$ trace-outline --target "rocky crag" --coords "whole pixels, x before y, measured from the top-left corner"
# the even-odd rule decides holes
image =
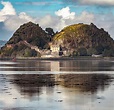
[[[100,29],[92,23],[90,25],[81,23],[68,26],[63,29],[59,32],[55,34],[51,28],[47,28],[44,30],[37,24],[31,23],[33,22],[28,22],[28,23],[21,25],[16,31],[6,44],[1,48],[0,52],[0,56],[3,57],[14,57],[12,56],[19,57],[36,57],[36,56],[40,57],[41,55],[41,51],[54,51],[50,49],[52,48],[50,47],[57,48],[61,48],[57,50],[60,51],[60,55],[69,56],[87,56],[96,55],[109,56],[114,57],[114,41],[106,31],[102,28]]]

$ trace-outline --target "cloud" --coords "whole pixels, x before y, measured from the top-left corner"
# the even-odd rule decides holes
[[[55,20],[54,18],[53,20],[53,17],[49,15],[47,15],[43,17],[36,21],[37,22],[39,22],[42,27],[48,26],[48,27],[53,25],[53,24]]]
[[[114,38],[113,34],[114,26],[114,22],[113,24],[114,19],[114,15],[110,14],[98,15],[100,14],[95,14],[85,11],[83,11],[80,15],[75,13],[73,16],[73,20],[71,16],[72,16],[72,15],[69,7],[65,8],[63,8],[55,12],[55,14],[56,16],[47,15],[43,17],[38,19],[34,22],[39,23],[40,23],[41,27],[45,29],[46,27],[50,27],[54,29],[55,31],[59,31],[65,27],[72,24],[83,23],[84,23],[88,24],[93,23],[99,28],[103,28],[107,31],[108,31],[111,36],[112,37]],[[64,13],[68,12],[68,14],[66,14],[70,16],[65,16],[61,14],[63,11],[63,9],[65,9]],[[111,17],[106,17],[109,16]],[[58,13],[59,12],[61,13]]]
[[[39,1],[40,2],[36,1],[38,2],[31,1],[27,2],[28,1],[24,2],[18,2],[15,4],[21,4],[28,5],[32,5],[41,6],[42,5],[43,6],[55,4],[64,4],[60,1],[49,1],[51,2],[47,1],[41,1],[43,2]]]
[[[59,31],[65,27],[72,24],[81,23],[90,23],[94,21],[94,14],[84,11],[79,15],[75,15],[77,14],[73,12],[70,12],[70,8],[68,7],[64,8],[63,8],[55,12],[55,14],[56,16],[47,15],[41,18],[37,18],[35,22],[40,24],[43,29],[47,28],[45,27],[50,27],[54,29],[55,31]],[[68,14],[66,15],[61,14],[64,13],[63,12]],[[72,14],[73,13],[75,14]]]
[[[5,20],[4,24],[7,30],[12,31],[17,30],[15,29],[19,28],[20,24],[21,26],[22,24],[30,21],[35,22],[35,19],[34,19],[28,15],[24,12],[21,12],[19,15],[11,16],[6,20]]]
[[[48,27],[50,27],[54,29],[56,31],[59,29],[61,29],[57,27],[58,23],[59,25],[60,23],[61,22],[59,17],[56,16],[46,15],[40,18],[36,18],[35,21],[37,23],[44,29]]]
[[[16,11],[15,10],[10,2],[3,2],[2,0],[1,4],[5,7],[1,10],[0,11],[0,22],[1,22],[7,19],[7,17],[12,15],[16,15]]]
[[[66,8],[63,8],[55,12],[56,15],[62,17],[62,19],[74,19],[75,15],[75,12],[70,12],[70,8],[68,7],[64,7]]]
[[[4,27],[6,30],[13,31],[15,30],[22,24],[30,21],[35,22],[35,20],[24,12],[19,13],[19,15],[17,15],[15,10],[11,3],[9,2],[3,2],[2,0],[1,4],[4,6],[3,9],[0,10],[0,22],[3,22],[4,23]]]
[[[113,35],[114,27],[114,21],[113,23],[114,19],[114,15],[110,13],[111,14],[101,15],[97,15],[95,16],[95,20],[94,21],[99,28],[104,28],[108,33],[109,31],[109,33],[111,36],[111,38],[112,36],[114,40],[114,33]]]
[[[114,4],[114,0],[80,0],[80,3],[84,4],[95,5],[100,5],[109,6],[113,6]],[[75,1],[77,0],[73,0]]]
[[[64,7],[66,8],[63,8],[55,12],[56,16],[59,18],[57,22],[56,23],[55,25],[54,23],[55,29],[60,30],[64,28],[64,27],[72,24],[81,23],[89,23],[94,21],[94,14],[84,11],[79,15],[75,15],[77,14],[74,12],[70,12],[70,8],[68,7]]]
[[[79,15],[75,16],[75,21],[80,22],[89,23],[94,21],[94,17],[95,17],[93,13],[90,13],[86,11],[84,11]]]
[[[9,36],[10,38],[12,34],[13,33],[5,29],[4,22],[0,22],[0,41],[1,39],[4,40],[9,39]]]
[[[22,20],[25,21],[30,21],[35,22],[35,21],[32,17],[28,15],[24,12],[21,12],[18,17]]]
[[[11,3],[9,2],[4,2],[2,1],[1,3],[4,7],[0,12],[1,15],[15,15],[16,13],[16,12]]]
[[[44,29],[47,27],[51,27],[52,28],[56,31],[60,31],[62,29],[66,26],[73,24],[82,23],[90,24],[91,22],[98,26],[99,28],[103,28],[111,34],[114,39],[113,33],[114,27],[114,22],[113,24],[114,19],[114,15],[112,14],[104,14],[102,15],[91,13],[87,11],[83,11],[79,14],[75,13],[76,12],[71,12],[70,7],[68,7],[68,6],[58,10],[55,12],[55,16],[50,15],[46,15],[42,17],[36,17],[34,18],[30,16],[26,13],[25,12],[21,12],[18,14],[16,14],[16,12],[14,8],[10,2],[1,2],[3,5],[4,6],[3,9],[0,10],[0,30],[4,30],[2,31],[0,31],[0,33],[4,33],[2,34],[0,34],[0,36],[7,36],[7,38],[12,37],[5,34],[5,29],[7,34],[9,32],[11,36],[11,32],[13,33],[15,30],[19,28],[19,26],[30,21],[37,23]],[[90,0],[85,0],[87,1],[89,1]],[[83,1],[85,1],[84,0],[80,0]],[[73,0],[75,1],[77,0]]]
[[[67,17],[67,19],[64,19],[64,15],[61,14],[61,18],[59,17],[60,15],[58,14],[56,14],[58,17],[59,18],[54,25],[54,29],[56,29],[60,31],[62,29],[66,26],[73,24],[81,23],[85,23],[88,24],[93,23],[99,28],[103,28],[107,31],[108,31],[111,36],[112,37],[114,38],[113,34],[114,26],[114,21],[113,23],[114,19],[114,15],[112,14],[108,14],[110,13],[101,15],[97,14],[94,14],[86,11],[82,11],[82,13],[77,15],[75,12],[75,16],[74,14],[73,19],[70,19],[70,17]],[[61,10],[57,11],[58,12]],[[70,8],[69,9],[70,11]]]
[[[110,6],[114,6],[114,0],[62,0],[64,4],[68,4],[69,3],[73,5],[91,5],[104,6],[109,7]]]
[[[30,5],[46,5],[50,3],[47,2],[18,2],[15,4],[19,4]]]

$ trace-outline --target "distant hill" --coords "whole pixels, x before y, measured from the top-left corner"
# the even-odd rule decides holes
[[[1,56],[10,56],[8,57],[13,56],[23,56],[21,57],[30,56],[37,56],[37,54],[40,55],[35,51],[30,49],[30,46],[27,46],[24,41],[27,41],[27,43],[31,44],[31,45],[39,47],[40,49],[44,49],[44,48],[48,47],[48,43],[50,40],[50,36],[37,24],[31,23],[33,22],[29,22],[27,23],[22,25],[17,29],[13,35],[6,44],[1,50]]]
[[[1,40],[0,41],[0,47],[4,46],[7,41]]]
[[[110,36],[108,33],[109,32],[104,31],[104,29],[102,28],[100,29],[98,28],[92,23],[89,25],[81,23],[80,24],[76,24],[72,25],[66,27],[53,37],[53,44],[57,44],[61,45],[61,48],[66,48],[66,50],[69,50],[69,55],[71,55],[78,56],[76,55],[82,56],[96,54],[103,54],[105,56],[114,56],[114,41]]]
[[[15,44],[21,41],[25,40],[30,43],[35,45],[41,48],[45,48],[44,47],[47,43],[49,39],[48,40],[48,36],[46,32],[37,24],[31,23],[33,22],[29,22],[25,24],[22,25],[22,27],[21,25],[19,29],[16,30],[18,31],[16,31],[8,42],[7,44]]]
[[[45,54],[47,50],[48,55],[51,51],[49,50],[50,48],[53,49],[49,46],[52,46],[55,52],[60,46],[60,55],[71,56],[86,56],[96,55],[109,56],[114,57],[114,41],[106,31],[102,28],[100,29],[92,23],[89,25],[81,23],[72,25],[66,27],[58,33],[55,34],[51,28],[47,28],[44,30],[37,24],[31,23],[33,22],[28,22],[28,23],[21,25],[15,32],[8,42],[1,48],[0,53],[0,57],[15,57],[13,56],[20,57],[33,57],[40,56],[41,51]],[[55,47],[58,46],[57,48]]]

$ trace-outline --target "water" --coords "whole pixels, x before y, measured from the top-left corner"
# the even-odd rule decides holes
[[[103,60],[97,59],[99,60],[83,59],[78,59],[74,60],[61,60],[57,61],[51,60],[53,61],[45,60],[18,60],[15,62],[8,60],[10,61],[0,61],[0,110],[113,110],[114,108],[114,99],[113,95],[114,91],[114,60]]]

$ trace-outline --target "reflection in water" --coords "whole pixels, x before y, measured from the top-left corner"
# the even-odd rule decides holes
[[[11,79],[9,80],[14,83],[12,84],[16,84],[16,85],[20,90],[21,93],[25,95],[31,96],[37,93],[39,95],[40,95],[42,91],[42,87],[46,86],[47,87],[53,87],[55,83],[54,75],[49,75],[51,74],[46,75],[34,74],[35,75],[31,74],[27,75],[29,74],[18,75],[20,74],[16,75],[12,75],[12,77],[10,74]]]
[[[64,86],[67,87],[74,87],[79,88],[81,92],[89,92],[93,93],[98,91],[99,89],[103,90],[110,85],[111,80],[112,78],[107,75],[102,74],[98,75],[100,74],[83,74],[85,75],[81,74],[69,74],[65,75],[60,75],[60,81],[59,83]]]
[[[23,110],[37,110],[37,108],[45,110],[69,110],[73,110],[77,107],[81,110],[95,110],[99,108],[100,107],[97,102],[100,101],[105,100],[105,97],[107,97],[107,92],[108,88],[113,87],[113,75],[109,75],[99,74],[101,75],[95,74],[55,74],[57,75],[51,74],[12,74],[8,75],[0,75],[0,100],[0,104],[1,110],[11,110],[15,109],[17,110],[17,108]],[[109,95],[113,94],[114,90],[114,88],[109,91],[108,92]],[[91,103],[93,103],[95,107],[99,107],[97,108],[91,108]],[[110,109],[110,107],[107,109],[113,110],[112,106]],[[110,102],[105,101],[108,105]],[[99,95],[100,91],[103,94]],[[107,105],[102,105],[107,108]],[[105,92],[106,90],[106,95],[103,95]],[[105,108],[101,109],[99,110],[105,110],[103,109]],[[86,109],[83,108],[87,107],[86,108]]]
[[[76,59],[74,60],[66,60],[52,61],[46,60],[48,61],[44,60],[45,61],[41,60],[19,60],[16,62],[5,62],[1,61],[0,64],[0,71],[114,71],[114,62],[109,60],[94,60],[86,59],[82,60],[80,59]]]
[[[10,80],[14,85],[15,83],[18,88],[19,88],[22,93],[27,94],[30,96],[33,94],[39,93],[37,94],[41,95],[40,94],[42,91],[42,87],[54,87],[56,85],[60,85],[70,88],[78,88],[80,92],[89,92],[93,93],[98,91],[100,89],[104,91],[105,88],[109,86],[111,81],[112,81],[112,77],[108,76],[109,75],[99,74],[101,75],[93,74],[64,74],[60,75],[56,74],[58,75],[46,74],[47,75],[43,74],[44,75],[38,74],[26,74],[21,75],[17,74],[19,75],[9,75],[11,79]]]
[[[107,90],[109,95],[113,94],[114,91],[108,91],[108,88],[113,85],[113,80],[114,76],[113,75],[109,75],[99,74],[101,75],[95,74],[45,74],[26,74],[2,75],[1,73],[0,78],[0,105],[0,109],[3,110],[18,110],[16,109],[23,110],[37,110],[38,108],[42,110],[91,110],[95,110],[99,108],[100,106],[98,101],[103,101],[101,100],[109,99],[113,101],[114,100],[109,97],[111,96],[107,96],[107,94]],[[108,107],[108,109],[113,110],[113,107]],[[95,107],[91,106],[91,102],[92,103],[96,106]],[[103,107],[107,108],[107,105],[104,104]],[[101,96],[100,94],[99,96],[100,91],[103,91]],[[106,104],[108,104],[108,100],[106,100]],[[100,108],[100,110],[104,110],[104,108]],[[106,94],[106,95],[102,95],[105,94]]]
[[[73,61],[64,61],[60,62],[60,71],[107,71],[112,70],[110,68],[114,66],[114,63],[100,60],[77,60]]]
[[[0,61],[0,110],[98,110],[113,110],[114,106],[113,101],[114,103],[114,98],[112,97],[114,92],[114,61],[108,60],[100,60],[80,59],[76,59],[74,60],[61,60],[57,61],[41,60],[17,60],[16,62],[8,61]]]
[[[50,64],[50,71],[60,71],[60,62],[58,61],[51,61]]]

